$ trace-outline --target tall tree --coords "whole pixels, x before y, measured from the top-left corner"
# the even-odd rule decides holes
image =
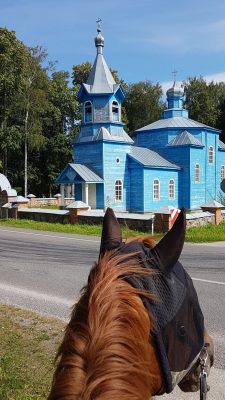
[[[124,104],[128,121],[127,125],[130,135],[137,129],[153,122],[160,118],[163,107],[163,102],[161,101],[162,91],[162,87],[158,84],[155,85],[149,81],[141,81],[141,82],[130,84],[126,86],[125,92],[126,96]]]
[[[26,48],[22,42],[17,39],[14,31],[10,31],[5,28],[0,28],[0,140],[0,151],[2,155],[3,162],[2,164],[4,174],[8,174],[8,152],[18,149],[19,144],[21,137],[21,133],[18,122],[14,117],[17,99],[22,89],[22,83],[24,70],[26,62]]]
[[[76,90],[69,85],[69,73],[65,71],[61,71],[52,73],[49,97],[50,106],[43,118],[44,122],[45,144],[41,152],[37,155],[40,167],[39,169],[40,177],[39,184],[36,186],[39,193],[51,196],[56,189],[57,191],[56,178],[67,163],[71,161],[72,155],[72,139],[75,135],[76,121],[78,119],[77,110]]]
[[[216,127],[217,122],[220,114],[219,106],[221,94],[220,85],[216,83],[212,82],[208,83],[202,78],[192,77],[194,78],[189,78],[185,84],[185,92],[186,96],[184,104],[189,111],[189,117],[210,126]]]
[[[27,196],[28,168],[28,145],[32,151],[33,148],[40,149],[44,144],[45,140],[42,129],[42,115],[48,106],[48,96],[49,80],[46,69],[41,66],[42,62],[46,59],[47,55],[45,51],[42,47],[38,46],[34,48],[27,48],[26,66],[24,71],[22,89],[18,104],[18,109],[20,109],[23,120],[24,130],[24,195]]]

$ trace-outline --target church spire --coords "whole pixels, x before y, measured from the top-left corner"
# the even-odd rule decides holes
[[[97,27],[97,36],[95,38],[95,45],[97,49],[97,54],[103,54],[104,40],[104,38],[101,34],[101,29],[100,22],[102,22],[102,20],[98,17],[97,21],[96,19]]]

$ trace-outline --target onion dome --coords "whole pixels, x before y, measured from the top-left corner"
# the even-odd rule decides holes
[[[97,36],[95,38],[95,45],[97,49],[97,54],[102,54],[102,49],[104,46],[104,38],[101,34],[101,29],[100,24],[101,20],[99,17],[97,21],[96,21],[98,25],[97,28]]]
[[[174,81],[173,87],[169,89],[168,88],[167,94],[167,98],[172,97],[183,97],[184,95],[184,89]]]

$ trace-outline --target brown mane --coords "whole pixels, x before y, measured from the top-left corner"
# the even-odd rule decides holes
[[[151,332],[154,322],[145,309],[139,295],[151,297],[149,293],[133,288],[123,277],[132,274],[144,275],[153,273],[137,265],[137,258],[125,255],[118,255],[117,251],[108,251],[91,270],[87,285],[83,290],[82,296],[73,309],[71,320],[66,329],[64,339],[58,353],[58,363],[55,373],[49,400],[149,400],[151,394],[160,389],[162,383],[160,370],[156,354],[151,341]],[[145,245],[152,248],[155,243],[144,238]]]

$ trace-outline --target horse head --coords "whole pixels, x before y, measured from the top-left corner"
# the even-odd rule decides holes
[[[199,389],[200,358],[202,353],[206,352],[208,356],[207,373],[214,362],[213,343],[204,326],[204,319],[191,278],[178,261],[183,247],[185,235],[185,213],[182,209],[170,231],[156,245],[148,238],[132,240],[123,244],[121,229],[112,209],[107,209],[104,218],[99,257],[98,263],[91,270],[87,285],[83,291],[81,298],[74,309],[58,354],[59,361],[54,377],[49,400],[73,399],[80,400],[120,400],[148,400],[153,395],[171,392],[176,384],[184,391],[195,391]]]

